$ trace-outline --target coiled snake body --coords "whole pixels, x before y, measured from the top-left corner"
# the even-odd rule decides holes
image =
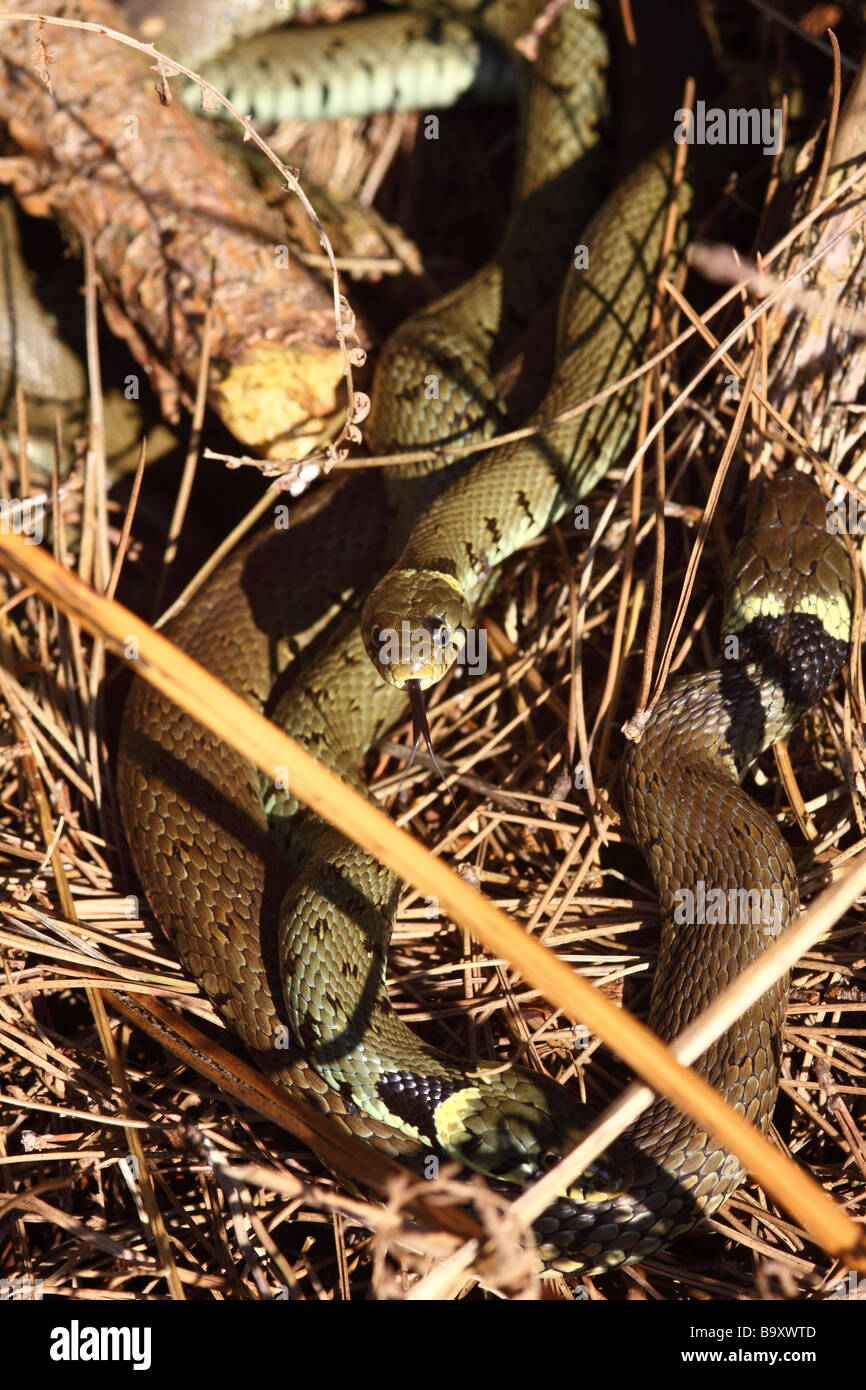
[[[387,945],[401,885],[391,875],[139,679],[127,704],[119,756],[119,793],[127,837],[152,907],[186,965],[263,1069],[288,1088],[298,1088],[355,1133],[398,1155],[436,1150],[512,1187],[530,1182],[572,1146],[589,1119],[561,1087],[515,1066],[499,1074],[445,1056],[423,1043],[392,1013],[384,987]],[[392,682],[427,678],[415,668],[376,671],[365,655],[357,608],[384,555],[400,556],[366,606],[368,648],[390,627],[438,634],[452,657],[480,595],[501,559],[545,528],[602,476],[634,427],[634,396],[625,392],[518,445],[498,449],[440,493],[409,534],[405,515],[371,496],[368,482],[350,484],[324,516],[289,532],[265,531],[230,559],[168,630],[175,640],[356,786],[362,754],[403,710],[406,694]],[[767,489],[755,531],[740,545],[727,622],[741,659],[671,685],[626,759],[624,786],[629,819],[652,868],[665,921],[648,1022],[670,1039],[715,996],[798,910],[796,874],[775,822],[738,787],[744,769],[812,704],[846,659],[850,622],[850,576],[844,543],[827,533],[822,497],[801,475],[791,473]],[[648,1254],[716,1209],[742,1177],[738,1163],[667,1103],[659,1100],[617,1146],[537,1222],[541,1257],[556,1269],[601,1271]],[[485,363],[510,310],[509,275],[515,260],[525,285],[526,234],[517,222],[492,269],[396,334],[379,363],[373,417],[374,444],[380,448],[489,433],[499,418]],[[556,375],[536,418],[543,421],[615,381],[639,361],[669,195],[670,158],[660,154],[624,182],[585,232],[590,269],[571,272],[561,304]],[[731,1104],[765,1130],[775,1102],[786,986],[780,983],[698,1063]],[[584,40],[603,65],[594,18],[566,7],[546,40],[553,64]],[[756,890],[759,915],[727,912],[703,922],[695,904]],[[438,404],[425,415],[420,405],[432,361],[441,378]],[[576,164],[570,146],[553,181]],[[410,510],[418,495],[405,485],[402,505]],[[288,1028],[296,1048],[287,1056],[281,1036]]]

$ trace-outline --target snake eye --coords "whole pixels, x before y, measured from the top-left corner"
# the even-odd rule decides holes
[[[380,648],[382,635],[380,626],[376,625],[370,630],[370,643],[372,647],[378,650]]]
[[[443,645],[450,641],[450,630],[447,623],[438,615],[432,615],[421,620],[420,626],[429,632],[434,642]]]
[[[554,1168],[561,1160],[562,1154],[553,1150],[546,1150],[541,1154],[540,1161],[540,1167],[542,1171],[547,1172]]]

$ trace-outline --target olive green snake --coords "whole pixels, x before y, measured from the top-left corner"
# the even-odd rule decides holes
[[[572,1148],[593,1117],[541,1073],[454,1060],[418,1039],[392,1011],[384,985],[388,942],[401,888],[391,873],[297,803],[278,775],[267,783],[256,769],[139,678],[130,692],[120,739],[118,787],[126,837],[151,906],[186,967],[269,1077],[313,1101],[351,1131],[392,1154],[452,1157],[516,1193]],[[610,396],[580,415],[485,454],[451,482],[406,470],[385,499],[366,478],[348,483],[327,511],[286,532],[268,527],[232,555],[167,630],[175,641],[357,788],[363,755],[406,707],[405,680],[431,684],[430,648],[446,668],[458,654],[478,603],[505,557],[540,534],[590,491],[621,454],[634,428],[637,397],[633,388]],[[799,911],[792,854],[772,818],[740,789],[739,780],[757,754],[788,732],[845,663],[850,634],[851,582],[845,545],[827,531],[823,498],[802,475],[791,473],[766,489],[756,525],[737,550],[726,622],[738,659],[669,685],[625,760],[623,784],[628,821],[650,864],[662,911],[662,940],[647,1022],[664,1039],[673,1038]],[[539,425],[595,395],[640,364],[671,197],[671,151],[653,156],[623,181],[580,235],[579,197],[595,177],[594,140],[570,114],[568,139],[552,136],[564,111],[602,89],[605,52],[595,13],[566,6],[548,28],[530,87],[518,203],[500,256],[464,288],[414,318],[391,338],[378,362],[368,439],[380,451],[437,442],[447,464],[450,444],[494,433],[503,419],[488,370],[491,352],[549,293],[550,264],[566,265],[577,239],[589,248],[588,264],[572,265],[561,298],[554,377],[532,420]],[[657,1100],[626,1135],[536,1222],[540,1258],[556,1270],[598,1272],[647,1256],[712,1213],[743,1178],[738,1162],[666,1101]],[[696,1064],[735,1109],[766,1131],[775,1102],[788,983],[783,980]],[[757,892],[759,912],[705,918],[694,903]],[[528,17],[517,5],[487,5],[484,20],[506,43]],[[407,632],[420,639],[396,659],[381,660],[385,636]],[[395,563],[366,600],[363,629],[358,613],[386,557]],[[684,218],[690,195],[684,182],[676,195]]]

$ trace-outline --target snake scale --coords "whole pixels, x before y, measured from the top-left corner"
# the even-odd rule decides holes
[[[396,1155],[435,1151],[483,1173],[506,1191],[519,1191],[572,1147],[592,1117],[549,1079],[513,1066],[503,1071],[450,1058],[421,1041],[394,1015],[384,986],[387,948],[401,885],[384,869],[139,678],[130,692],[121,734],[118,783],[122,815],[135,865],[155,914],[188,969],[265,1072],[329,1112],[350,1131]],[[404,469],[385,498],[368,479],[350,482],[327,511],[285,533],[268,526],[229,558],[167,631],[176,642],[359,789],[362,755],[405,708],[407,679],[426,686],[440,673],[414,659],[382,662],[383,634],[408,627],[449,664],[458,652],[478,602],[505,556],[541,533],[604,475],[635,429],[636,395],[627,390],[527,439],[497,448],[449,481]],[[624,794],[629,821],[651,867],[663,914],[662,942],[647,1021],[669,1040],[713,999],[798,911],[796,872],[773,819],[739,788],[744,769],[814,703],[847,659],[852,580],[845,545],[826,530],[823,497],[803,475],[789,472],[766,489],[755,527],[737,549],[726,626],[738,658],[669,685],[625,759]],[[548,294],[551,262],[566,265],[579,228],[579,196],[592,182],[606,51],[596,12],[566,6],[554,17],[525,83],[524,152],[516,208],[500,255],[466,286],[416,316],[390,339],[378,364],[369,437],[377,450],[436,442],[447,465],[451,443],[494,433],[503,419],[490,376],[490,356]],[[737,1161],[661,1099],[535,1225],[540,1258],[555,1270],[600,1272],[650,1254],[712,1213],[743,1178]],[[562,294],[553,381],[533,419],[541,423],[615,382],[640,361],[671,194],[672,151],[661,151],[623,181],[580,235],[589,250],[588,268],[571,268]],[[696,1064],[735,1109],[766,1131],[774,1107],[788,983],[780,982]],[[743,891],[758,894],[759,913],[703,919],[682,904]],[[485,24],[504,43],[521,31],[535,7],[498,0],[483,7]],[[358,613],[386,558],[394,566],[367,599],[363,626]],[[432,372],[440,388],[428,406],[423,386]],[[543,233],[525,212],[546,206]],[[683,183],[677,193],[683,222],[691,194]],[[574,113],[590,102],[589,122]]]

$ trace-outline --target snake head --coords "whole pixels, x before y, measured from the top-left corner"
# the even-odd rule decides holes
[[[574,1104],[565,1091],[546,1077],[516,1067],[505,1069],[481,1062],[474,1075],[477,1080],[455,1091],[437,1106],[433,1117],[437,1144],[446,1155],[507,1187],[524,1187],[543,1177],[583,1140],[590,1115]],[[631,1179],[631,1161],[624,1145],[614,1144],[557,1194],[559,1204],[611,1201],[622,1194]]]
[[[361,619],[366,651],[382,678],[400,689],[415,681],[419,690],[426,690],[443,678],[464,649],[470,616],[468,605],[456,581],[448,574],[427,570],[395,569],[388,573],[366,600]]]

